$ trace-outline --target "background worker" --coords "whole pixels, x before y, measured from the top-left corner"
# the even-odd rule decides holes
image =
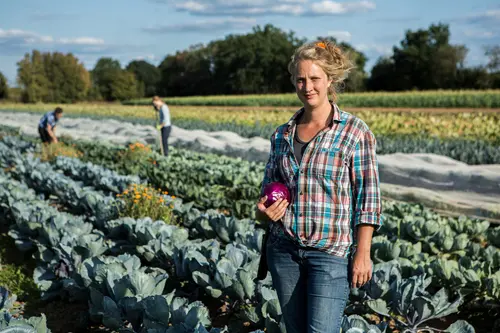
[[[57,123],[62,116],[63,112],[63,108],[58,107],[53,111],[48,112],[40,119],[38,128],[39,134],[43,143],[57,143],[58,141],[55,132],[55,127]]]
[[[171,131],[171,121],[170,112],[168,107],[158,96],[154,96],[152,100],[155,110],[159,112],[159,122],[157,125],[157,129],[161,131],[161,143],[163,147],[163,154],[168,157],[168,139],[170,135]]]

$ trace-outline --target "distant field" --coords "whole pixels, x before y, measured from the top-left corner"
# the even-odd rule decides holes
[[[436,91],[414,92],[403,92],[387,93],[383,92],[375,93],[350,93],[340,94],[338,104],[342,107],[402,107],[425,108],[496,108],[500,107],[500,90],[469,90],[465,91]],[[301,105],[295,93],[287,94],[245,95],[215,96],[165,97],[165,99],[169,105],[211,106],[254,106],[297,107]],[[151,105],[151,98],[146,98],[122,102],[126,105]]]
[[[478,140],[484,140],[496,144],[500,143],[500,112],[458,112],[454,113],[410,112],[375,112],[368,109],[350,111],[365,121],[376,135],[392,136],[397,135],[408,135],[429,136],[446,139],[455,138]],[[189,129],[226,130],[235,132],[246,137],[258,135],[267,138],[275,128],[289,120],[297,108],[274,110],[270,108],[247,107],[249,108],[182,106],[173,105],[171,109],[173,123],[178,126]],[[154,124],[155,114],[151,106],[125,106],[118,104],[72,104],[63,106],[66,116],[87,116],[95,118],[108,118]],[[23,111],[42,113],[54,109],[57,104],[0,104],[0,110]]]

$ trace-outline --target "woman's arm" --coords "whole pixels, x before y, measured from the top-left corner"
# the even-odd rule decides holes
[[[355,205],[354,225],[356,229],[354,232],[355,236],[356,252],[353,261],[353,278],[352,283],[353,287],[360,287],[371,279],[372,272],[372,268],[370,256],[372,237],[374,229],[379,229],[382,224],[381,215],[381,200],[378,167],[378,163],[376,157],[376,139],[371,131],[366,131],[358,143],[352,160],[351,177],[353,188],[353,201]]]

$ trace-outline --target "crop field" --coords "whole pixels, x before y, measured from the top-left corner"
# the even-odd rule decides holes
[[[113,332],[279,332],[280,308],[269,276],[262,282],[255,281],[264,230],[253,218],[253,208],[263,171],[263,165],[231,158],[174,149],[168,160],[140,143],[125,147],[104,143],[67,139],[54,150],[45,150],[31,138],[17,135],[16,131],[3,127],[0,143],[0,212],[3,224],[17,251],[32,259],[32,268],[26,268],[32,275],[30,296],[39,293],[40,309],[47,309],[47,303],[81,309],[66,316],[83,330]],[[373,280],[362,289],[352,289],[344,320],[343,332],[418,332],[427,327],[452,332],[493,332],[494,320],[486,324],[482,318],[499,315],[497,306],[500,300],[500,227],[464,216],[453,218],[438,214],[419,205],[384,200],[385,224],[373,239],[372,256],[375,271]],[[57,316],[25,310],[33,307],[26,298],[19,304],[7,290],[2,289],[2,307],[9,309],[8,325],[26,323],[41,333],[48,324],[54,332],[65,331]]]
[[[482,90],[480,91],[468,90],[463,91],[439,91],[375,93],[371,92],[367,93],[348,93],[342,94],[339,102],[339,106],[344,107],[406,107],[429,108],[496,108],[500,107],[500,90]],[[244,95],[218,96],[196,96],[173,98],[165,98],[167,103],[173,105],[223,106],[292,106],[297,107],[302,105],[294,92],[289,94]],[[150,99],[127,100],[124,104],[135,105],[150,105]]]
[[[0,126],[0,312],[0,330],[24,324],[27,332],[79,332],[201,333],[206,332],[280,332],[281,311],[270,275],[263,281],[256,280],[265,226],[255,220],[255,207],[264,171],[264,163],[172,147],[168,158],[161,156],[156,147],[134,141],[126,145],[61,137],[61,144],[43,147],[36,138],[22,134],[18,128]],[[500,330],[500,226],[492,221],[436,212],[420,204],[388,200],[383,200],[384,224],[372,240],[373,279],[365,286],[351,291],[342,326],[342,333],[400,333],[407,332],[492,333]],[[500,111],[500,91],[423,92],[422,93],[368,94],[343,94],[341,106],[365,121],[377,137],[377,154],[413,153],[442,155],[485,170],[500,163]],[[224,131],[233,132],[245,138],[268,138],[277,126],[286,122],[298,108],[295,95],[267,95],[263,96],[239,96],[195,97],[168,99],[174,125],[187,130]],[[128,101],[125,105],[100,103],[63,105],[65,118],[111,119],[143,125],[154,125],[155,114],[148,100]],[[55,108],[55,104],[3,104],[0,112],[24,112],[40,114]]]

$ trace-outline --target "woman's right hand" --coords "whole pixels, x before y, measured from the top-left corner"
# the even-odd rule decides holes
[[[257,204],[258,211],[272,221],[275,222],[279,221],[285,214],[287,208],[289,204],[286,199],[280,199],[270,206],[266,208],[264,204],[267,200],[267,196],[263,196]]]

